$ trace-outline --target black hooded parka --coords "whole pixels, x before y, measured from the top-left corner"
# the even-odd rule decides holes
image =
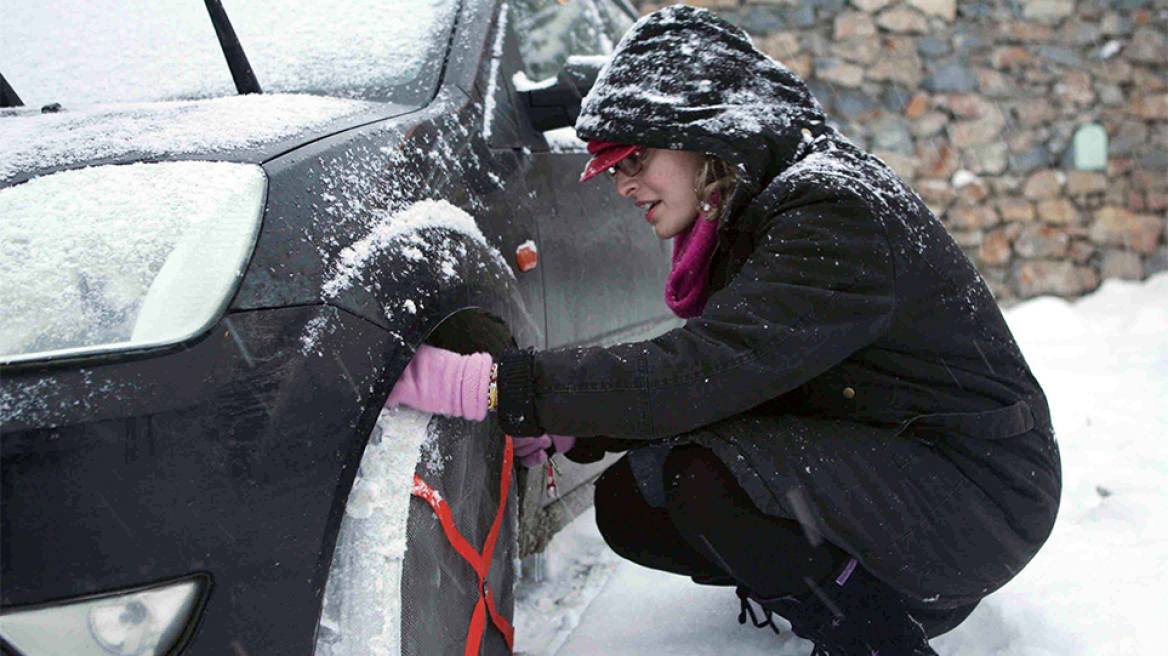
[[[709,284],[712,292],[702,315],[652,340],[614,346],[507,352],[500,357],[499,422],[512,435],[566,434],[581,437],[573,453],[598,446],[621,450],[656,444],[698,443],[715,451],[762,512],[794,520],[857,557],[870,572],[925,608],[954,608],[975,602],[1007,582],[1032,558],[1054,527],[1061,487],[1060,463],[1046,400],[984,282],[936,217],[890,169],[828,126],[820,106],[796,74],[755,49],[746,33],[703,10],[676,5],[642,18],[626,35],[585,101],[576,127],[579,137],[715,155],[735,167],[739,180],[722,215]]]

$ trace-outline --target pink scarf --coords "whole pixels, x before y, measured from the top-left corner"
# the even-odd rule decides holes
[[[691,226],[674,237],[674,246],[671,271],[665,289],[665,302],[679,318],[692,318],[700,315],[704,308],[708,297],[707,277],[717,239],[718,220],[706,220],[707,212],[703,212]]]

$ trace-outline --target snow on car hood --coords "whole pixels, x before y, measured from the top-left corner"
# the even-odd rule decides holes
[[[22,110],[0,113],[0,184],[59,169],[126,158],[138,159],[214,155],[219,159],[261,160],[281,152],[280,147],[299,135],[339,130],[372,119],[406,113],[410,108],[404,106],[309,95],[267,94],[225,97],[208,100],[100,105],[52,114]],[[243,149],[251,150],[246,157],[229,153]]]

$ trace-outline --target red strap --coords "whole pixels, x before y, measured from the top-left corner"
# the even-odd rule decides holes
[[[476,656],[479,652],[486,627],[486,614],[490,615],[492,621],[503,635],[509,650],[513,650],[514,628],[497,610],[492,592],[486,580],[488,576],[493,553],[504,516],[511,481],[513,461],[513,449],[512,438],[505,434],[504,454],[500,484],[500,502],[481,554],[477,552],[455,527],[450,507],[437,491],[426,484],[419,476],[415,475],[412,494],[425,500],[435,512],[450,543],[455,549],[474,569],[478,577],[479,598],[474,609],[468,630],[465,656]]]

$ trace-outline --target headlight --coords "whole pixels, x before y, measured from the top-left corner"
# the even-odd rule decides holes
[[[60,172],[0,190],[0,317],[0,364],[109,351],[159,346],[180,341],[205,331],[224,311],[252,253],[262,218],[266,181],[260,166],[225,162],[167,162],[90,168]]]
[[[45,606],[30,610],[15,610],[0,615],[0,637],[24,656],[67,654],[74,656],[156,656],[170,653],[184,635],[194,616],[205,585],[201,577],[154,588],[105,596],[93,599]]]

